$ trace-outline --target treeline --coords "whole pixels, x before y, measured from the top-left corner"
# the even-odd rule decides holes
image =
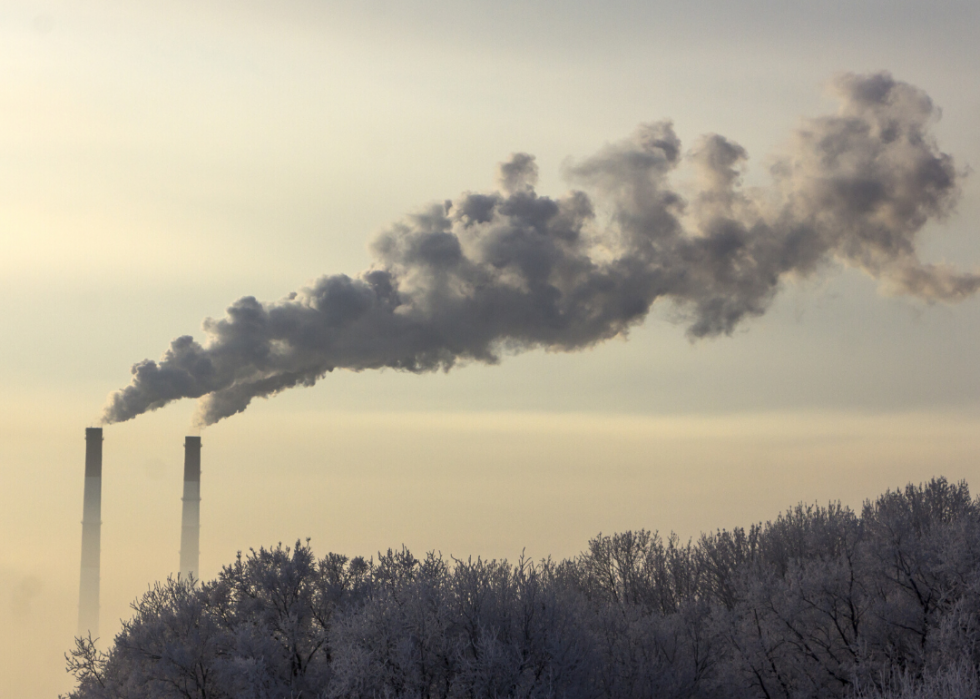
[[[458,560],[431,554],[419,559],[403,548],[369,560],[332,554],[318,560],[306,544],[253,551],[224,568],[216,580],[190,585],[172,580],[158,584],[133,604],[134,613],[105,654],[84,638],[66,658],[79,684],[70,698],[136,698],[265,699],[331,697],[602,697],[606,698],[977,697],[980,656],[980,502],[971,499],[967,485],[938,479],[866,502],[859,514],[836,503],[825,507],[799,505],[767,524],[704,535],[694,543],[643,531],[595,537],[578,558],[557,562]]]

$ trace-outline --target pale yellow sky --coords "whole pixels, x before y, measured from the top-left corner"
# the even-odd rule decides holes
[[[495,165],[517,150],[536,154],[544,194],[563,193],[562,165],[623,137],[640,122],[671,117],[686,149],[705,131],[726,134],[749,150],[749,184],[764,184],[770,157],[800,120],[834,108],[820,87],[837,72],[885,69],[926,91],[944,111],[935,133],[960,167],[980,165],[980,61],[972,34],[980,19],[976,2],[884,2],[730,3],[584,3],[302,3],[118,3],[14,2],[0,8],[0,522],[0,627],[0,696],[50,696],[69,687],[61,668],[76,619],[85,427],[96,423],[107,393],[128,383],[130,364],[151,357],[244,294],[273,301],[324,273],[358,273],[371,263],[366,244],[381,228],[425,204],[492,187]],[[798,501],[839,499],[853,506],[885,489],[938,475],[980,483],[980,375],[976,367],[980,301],[931,306],[879,296],[873,282],[856,272],[832,270],[784,292],[765,316],[745,323],[731,336],[690,344],[670,307],[659,307],[630,336],[573,356],[538,352],[434,375],[335,372],[313,389],[294,389],[203,432],[201,573],[212,576],[241,549],[310,536],[315,550],[367,555],[399,544],[461,556],[574,556],[596,533],[643,527],[689,535],[769,518]],[[194,406],[186,401],[105,430],[101,625],[109,638],[134,597],[178,565],[182,443]],[[975,174],[965,180],[957,214],[925,231],[923,255],[973,270],[980,264],[980,185]]]

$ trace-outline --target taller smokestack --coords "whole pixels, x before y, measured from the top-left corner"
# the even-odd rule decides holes
[[[200,469],[201,440],[200,436],[186,436],[185,441],[184,477],[180,561],[180,577],[185,580],[192,577],[197,580],[199,573],[200,495]]]
[[[86,428],[86,448],[82,543],[79,600],[78,635],[84,636],[90,633],[94,638],[99,636],[100,586],[101,489],[103,428]]]

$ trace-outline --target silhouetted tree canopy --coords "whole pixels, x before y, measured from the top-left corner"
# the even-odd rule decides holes
[[[695,543],[644,531],[597,536],[575,560],[497,561],[444,559],[431,553],[420,559],[404,548],[367,560],[332,553],[317,560],[308,544],[253,550],[224,568],[216,580],[192,584],[172,579],[156,585],[133,605],[134,613],[105,653],[81,638],[66,659],[78,683],[71,699],[221,699],[429,697],[625,698],[980,697],[980,501],[971,499],[967,485],[937,479],[865,502],[860,515],[836,503],[826,507],[799,505],[767,524],[702,535]]]

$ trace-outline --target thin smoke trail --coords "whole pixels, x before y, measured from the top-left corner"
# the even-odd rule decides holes
[[[204,320],[205,342],[178,336],[159,361],[145,360],[133,366],[131,384],[110,395],[103,422],[125,421],[181,398],[199,398],[198,423],[205,426],[244,410],[255,397],[266,397],[297,385],[310,386],[331,371],[391,368],[415,372],[447,370],[462,361],[497,362],[503,351],[580,349],[624,333],[643,320],[657,300],[668,299],[691,319],[687,332],[692,339],[729,333],[745,318],[764,314],[782,285],[835,262],[858,268],[877,279],[885,291],[930,300],[959,301],[980,289],[980,275],[920,261],[916,252],[916,236],[930,219],[943,219],[955,205],[960,177],[950,156],[940,151],[930,131],[940,114],[924,92],[883,72],[866,75],[843,74],[832,83],[841,104],[837,114],[806,120],[791,140],[791,148],[772,169],[773,184],[766,190],[743,191],[739,179],[747,154],[741,146],[717,134],[704,137],[685,155],[669,121],[641,125],[633,135],[568,168],[566,177],[578,188],[557,199],[536,194],[537,167],[532,155],[518,153],[500,166],[497,192],[468,193],[410,216],[380,235],[371,246],[377,262],[360,276],[331,275],[272,304],[245,297],[231,304],[224,318]],[[686,156],[698,172],[698,192],[687,202],[670,187],[669,175]],[[610,223],[598,224],[596,211],[612,212]]]

